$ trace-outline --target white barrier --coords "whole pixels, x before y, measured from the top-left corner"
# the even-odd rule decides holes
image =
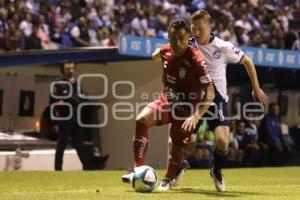
[[[14,168],[20,168],[17,170],[25,171],[34,171],[38,170],[49,171],[54,171],[54,165],[55,149],[50,149],[48,150],[42,150],[22,151],[23,156],[22,157],[16,155],[16,152],[6,151],[0,152],[0,171],[12,171],[17,169]],[[69,150],[65,150],[64,154],[63,165],[63,171],[76,170],[82,170],[82,165],[80,162],[76,152],[73,148]],[[27,152],[30,157],[27,158]]]

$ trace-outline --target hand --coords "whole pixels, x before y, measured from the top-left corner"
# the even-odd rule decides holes
[[[199,116],[198,118],[194,113],[191,117],[187,118],[183,124],[182,123],[182,128],[186,131],[191,131],[195,129],[197,124],[199,120]]]
[[[268,97],[261,88],[257,88],[259,89],[254,89],[252,93],[252,94],[257,100],[265,105],[269,103]]]

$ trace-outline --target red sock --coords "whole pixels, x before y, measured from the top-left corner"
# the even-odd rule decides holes
[[[148,129],[147,125],[140,121],[136,121],[136,127],[135,136],[133,141],[134,155],[134,165],[135,167],[139,166],[144,165],[144,159],[148,146]]]
[[[165,178],[172,179],[176,178],[176,174],[181,164],[184,159],[184,148],[179,148],[179,149],[172,147],[169,157],[168,164],[167,173],[165,174]]]

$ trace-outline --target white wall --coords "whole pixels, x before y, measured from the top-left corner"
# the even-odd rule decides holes
[[[25,171],[34,170],[38,170],[53,171],[54,169],[54,165],[55,151],[54,149],[52,150],[34,150],[27,152],[30,156],[26,158],[22,158],[20,162],[20,158],[16,158],[15,152],[0,152],[0,171],[13,171],[17,161],[19,163],[22,163],[18,166],[20,166],[19,170]],[[66,150],[64,154],[63,163],[63,170],[67,171],[72,170],[82,170],[82,166],[77,155],[76,151],[72,149],[73,150]],[[24,153],[26,152],[21,152]],[[15,160],[17,159],[18,161]]]
[[[141,93],[146,92],[150,94],[160,91],[162,87],[159,63],[154,63],[151,61],[137,61],[135,62],[110,63],[103,66],[86,64],[84,65],[79,65],[77,69],[79,73],[101,73],[106,75],[108,79],[108,86],[109,90],[107,98],[106,98],[101,101],[107,103],[110,110],[115,103],[122,102],[127,102],[133,104],[146,101],[141,99]],[[133,160],[132,139],[135,129],[135,116],[132,120],[122,121],[114,119],[111,112],[109,111],[108,124],[101,131],[102,148],[105,153],[110,153],[111,157],[107,164],[107,168],[112,168],[114,169],[131,167]],[[156,168],[159,167],[166,167],[167,159],[167,152],[168,126],[156,127],[150,130],[150,140],[146,162]],[[112,94],[112,86],[114,82],[120,80],[128,80],[133,82],[135,86],[135,92],[133,98],[126,100],[115,99]],[[95,91],[98,87],[102,91],[101,85],[95,80],[85,86],[87,92]],[[130,93],[130,88],[125,86],[118,88],[117,93],[120,95],[125,95]],[[154,99],[149,99],[145,100],[150,102]]]
[[[19,72],[17,73],[0,73],[0,89],[4,89],[3,114],[0,118],[0,129],[3,130],[12,129],[17,132],[29,131],[35,129],[36,122],[38,122],[42,113],[45,108],[49,103],[49,83],[50,83],[47,79],[39,78],[38,81],[33,74]],[[32,117],[23,116],[19,116],[19,109],[20,91],[22,90],[31,91],[35,91],[35,99],[34,116]]]

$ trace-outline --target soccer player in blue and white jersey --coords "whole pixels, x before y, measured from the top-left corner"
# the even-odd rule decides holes
[[[212,167],[210,171],[210,174],[215,184],[216,189],[221,192],[225,192],[226,190],[225,183],[222,177],[221,171],[225,158],[228,153],[229,129],[228,112],[227,104],[228,100],[227,90],[226,69],[227,63],[239,63],[245,66],[246,69],[252,84],[253,94],[261,103],[266,104],[268,103],[268,98],[267,96],[260,87],[257,77],[255,67],[251,59],[241,50],[236,47],[231,43],[223,40],[211,34],[212,27],[211,16],[206,10],[199,10],[192,14],[190,19],[191,25],[191,30],[193,37],[189,39],[189,44],[197,48],[204,56],[208,64],[208,71],[215,85],[215,99],[214,101],[217,107],[211,106],[209,110],[213,113],[218,113],[218,116],[216,120],[208,120],[209,127],[213,132],[214,130],[216,147],[214,151],[214,158]]]

